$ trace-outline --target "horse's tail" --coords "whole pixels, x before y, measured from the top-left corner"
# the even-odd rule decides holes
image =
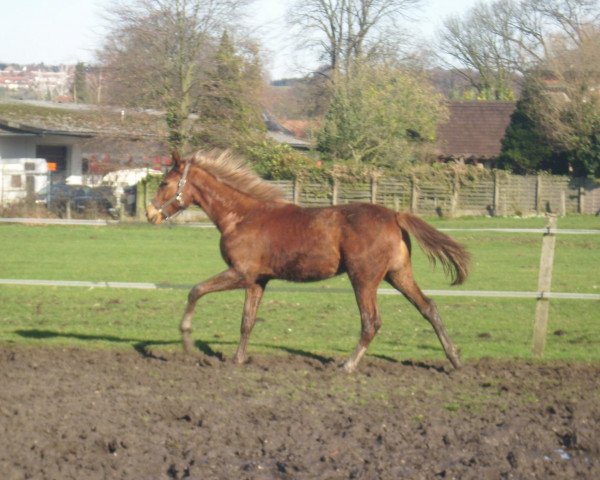
[[[421,219],[409,213],[398,213],[396,217],[400,228],[413,235],[432,263],[435,264],[437,258],[442,263],[444,270],[452,279],[452,285],[462,284],[467,279],[470,256],[464,246],[456,242],[450,237],[431,226]]]

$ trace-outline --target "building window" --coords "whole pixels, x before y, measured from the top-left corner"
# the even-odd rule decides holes
[[[22,188],[22,180],[21,175],[12,175],[11,178],[11,187],[14,188]]]

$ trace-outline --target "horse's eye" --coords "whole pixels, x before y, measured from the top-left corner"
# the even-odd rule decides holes
[[[163,181],[159,184],[159,188],[163,188],[167,186],[167,183]]]

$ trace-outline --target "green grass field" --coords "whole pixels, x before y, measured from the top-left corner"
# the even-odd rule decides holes
[[[148,225],[128,225],[104,227],[0,225],[3,253],[0,263],[0,278],[168,283],[182,288],[154,290],[0,286],[0,342],[124,348],[151,346],[158,348],[179,348],[178,325],[190,286],[226,268],[219,255],[218,232],[213,229],[155,227]],[[261,352],[321,355],[343,359],[355,346],[360,328],[357,309],[347,276],[343,276],[316,284],[293,284],[271,281],[259,312],[259,320],[252,335],[249,353]],[[452,297],[435,297],[441,315],[464,358],[496,357],[530,358],[535,300]],[[541,234],[470,232],[451,232],[452,236],[467,245],[473,256],[472,274],[461,290],[536,291],[541,243]],[[402,296],[380,296],[383,327],[367,353],[397,360],[443,358],[442,350],[430,326]],[[600,360],[600,302],[585,300],[552,300],[545,359]],[[600,293],[600,235],[558,235],[552,291],[567,292]],[[198,302],[194,336],[200,348],[218,350],[231,356],[237,343],[244,293],[240,291],[209,295]],[[465,218],[452,220],[430,219],[437,228],[543,228],[544,218],[512,219]],[[413,253],[416,279],[423,289],[449,289],[441,268],[433,270],[417,246]],[[598,217],[573,216],[559,219],[558,228],[600,228]]]

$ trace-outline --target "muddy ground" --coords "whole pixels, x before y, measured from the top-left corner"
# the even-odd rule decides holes
[[[2,479],[183,479],[534,479],[600,479],[600,365],[483,360],[468,363],[459,371],[452,371],[445,362],[418,364],[367,357],[354,375],[344,374],[333,360],[303,355],[255,356],[248,365],[237,367],[216,357],[189,358],[174,352],[96,350],[0,346],[0,470]]]

